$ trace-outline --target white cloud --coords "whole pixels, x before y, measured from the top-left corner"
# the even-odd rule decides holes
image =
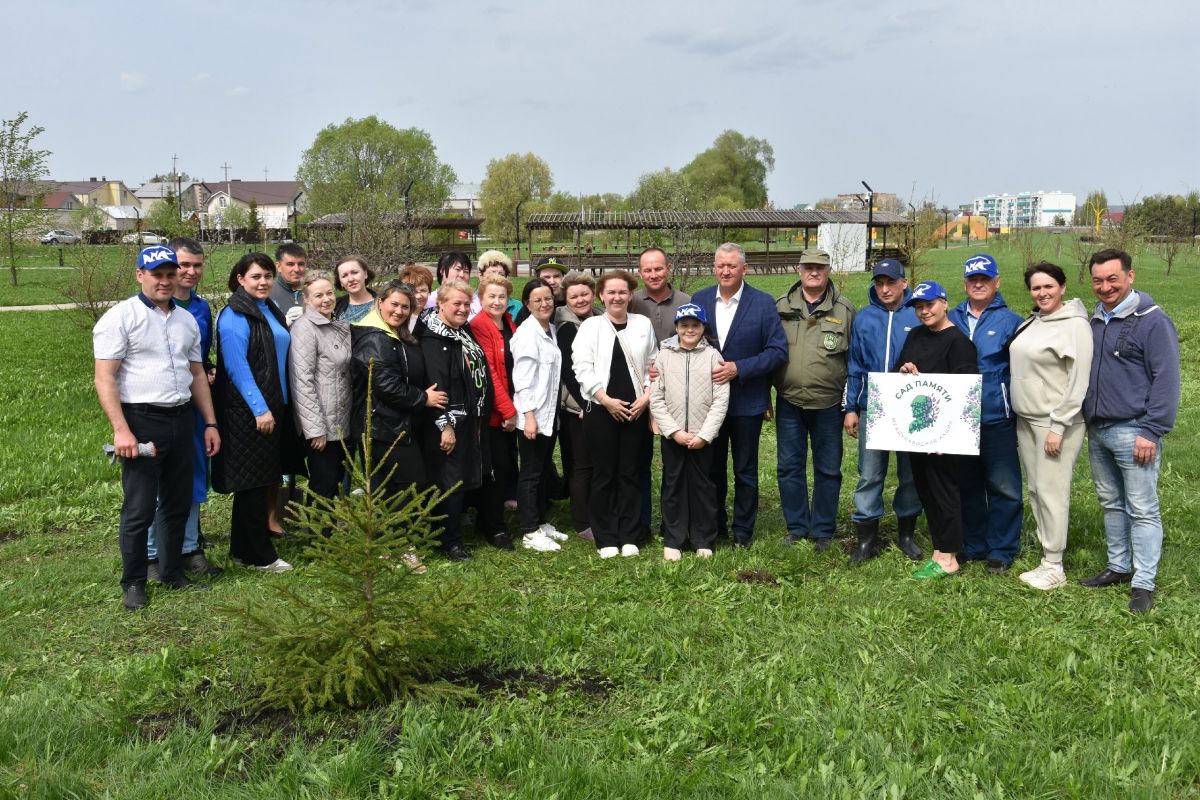
[[[226,91],[226,96],[231,97],[240,97],[248,95],[250,93],[250,89],[242,85],[233,87]]]
[[[122,91],[129,92],[137,92],[141,90],[145,87],[147,80],[145,75],[141,72],[131,71],[130,72],[122,71],[119,76],[119,81]]]
[[[211,74],[207,72],[197,72],[193,77],[193,82],[198,83],[204,82],[208,80],[211,76]]]

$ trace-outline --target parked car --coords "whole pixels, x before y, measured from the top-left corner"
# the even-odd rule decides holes
[[[66,230],[55,229],[49,231],[40,237],[39,241],[43,244],[76,244],[80,242],[80,236],[70,231]]]
[[[137,233],[130,233],[125,235],[121,238],[121,242],[125,244],[139,244],[146,245],[167,244],[170,239],[152,231],[142,231]]]

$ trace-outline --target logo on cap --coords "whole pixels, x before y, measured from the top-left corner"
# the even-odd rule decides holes
[[[674,319],[676,323],[685,319],[694,319],[702,323],[707,324],[706,315],[702,307],[693,303],[687,303],[680,306],[676,311]]]
[[[998,277],[998,271],[996,263],[992,257],[986,254],[980,254],[972,257],[965,262],[965,267],[964,276],[981,275],[985,275],[989,277]]]
[[[140,251],[138,259],[138,269],[151,270],[168,265],[178,267],[176,252],[169,247],[158,245],[145,248]]]

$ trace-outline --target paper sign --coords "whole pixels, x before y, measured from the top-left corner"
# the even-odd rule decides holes
[[[981,412],[981,375],[939,374],[934,373],[917,375],[871,372],[868,376],[868,393],[867,406],[860,425],[864,430],[866,448],[875,450],[978,455]]]

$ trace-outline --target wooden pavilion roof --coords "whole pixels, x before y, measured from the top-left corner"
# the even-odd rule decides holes
[[[814,228],[827,223],[867,224],[869,215],[866,210],[838,211],[794,210],[725,210],[721,211],[656,211],[572,213],[535,213],[528,216],[524,226],[530,230],[621,230],[691,228]],[[907,218],[892,212],[875,211],[871,222],[876,227],[890,227],[910,224]]]
[[[412,227],[416,229],[464,230],[478,231],[485,220],[483,217],[429,216],[414,214],[411,223]],[[349,222],[349,214],[342,212],[327,214],[308,223],[307,226],[337,228],[346,226]],[[381,222],[403,227],[406,223],[404,212],[388,212],[380,215]]]

